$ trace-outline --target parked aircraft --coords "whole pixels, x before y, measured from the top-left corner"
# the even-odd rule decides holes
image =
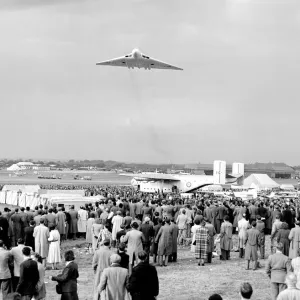
[[[117,58],[96,63],[96,65],[113,66],[122,67],[126,67],[134,69],[136,67],[140,69],[140,68],[144,68],[145,70],[158,69],[182,70],[184,69],[182,69],[147,56],[142,53],[141,53],[139,49],[134,49],[130,54]]]
[[[226,174],[226,161],[214,161],[214,168],[213,175],[194,175],[172,174],[153,173],[153,172],[133,174],[120,174],[120,175],[133,177],[131,184],[138,190],[145,192],[159,192],[163,193],[176,192],[185,193],[192,192],[200,188],[208,185],[221,184],[231,184],[235,183],[239,184],[243,184],[244,174],[244,163],[233,163],[232,168],[232,174]]]

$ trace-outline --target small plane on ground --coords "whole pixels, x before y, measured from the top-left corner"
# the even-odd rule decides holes
[[[96,65],[113,66],[122,67],[126,67],[134,69],[135,67],[141,69],[139,68],[144,68],[145,70],[158,69],[182,70],[184,69],[182,69],[172,65],[163,62],[152,58],[143,54],[139,49],[134,49],[130,54],[117,58],[96,63]]]
[[[233,163],[232,168],[232,174],[226,174],[226,161],[214,161],[213,175],[194,175],[172,174],[166,174],[149,172],[134,174],[121,174],[119,175],[133,177],[131,183],[138,191],[152,193],[156,192],[163,193],[177,192],[182,193],[189,193],[208,185],[223,184],[231,184],[236,183],[239,185],[243,184],[244,174],[244,163]]]

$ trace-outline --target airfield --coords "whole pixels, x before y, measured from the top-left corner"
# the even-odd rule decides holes
[[[237,252],[231,252],[231,260],[224,262],[220,261],[218,257],[214,259],[212,264],[207,264],[203,267],[198,266],[194,257],[194,254],[190,252],[190,246],[178,247],[178,259],[177,263],[169,263],[168,267],[157,267],[160,286],[159,300],[165,300],[169,299],[176,300],[207,300],[209,296],[215,293],[221,294],[224,300],[228,300],[239,299],[238,290],[241,283],[245,281],[250,282],[254,289],[253,298],[259,300],[270,300],[270,285],[268,277],[265,272],[264,268],[266,260],[261,261],[262,268],[255,271],[245,271],[245,260],[239,259]],[[81,187],[95,185],[130,185],[131,177],[121,176],[115,172],[91,171],[56,171],[38,172],[44,176],[56,175],[62,179],[39,179],[37,174],[32,171],[28,170],[26,175],[20,176],[8,176],[13,173],[5,170],[0,170],[0,185],[8,184],[53,185],[57,184],[62,185],[72,185]],[[84,239],[79,239],[75,241],[70,240],[62,244],[62,252],[72,248],[75,253],[79,267],[79,274],[78,287],[79,299],[86,300],[92,299],[93,280],[92,259],[92,255],[86,249],[86,244]],[[49,275],[57,275],[63,268],[63,263],[60,263],[60,271],[48,270],[45,278],[47,294],[46,299],[57,299],[58,296],[55,291],[55,287],[56,283],[49,280]],[[87,176],[91,176],[92,180],[73,180],[77,173],[80,177]],[[286,183],[297,184],[297,180],[290,180],[276,180],[279,184]],[[269,254],[270,248],[270,237],[266,236],[266,254]],[[237,235],[234,235],[234,245],[237,245]],[[4,206],[0,205],[0,211]]]
[[[5,170],[0,170],[0,185],[10,184],[21,185],[53,185],[57,184],[62,185],[78,185],[82,186],[105,185],[130,185],[132,177],[123,176],[113,171],[80,171],[76,170],[66,171],[55,171],[57,170],[39,172],[40,175],[47,176],[56,175],[57,177],[61,177],[61,179],[41,179],[31,170],[24,171],[28,174],[20,176],[16,176],[13,172]],[[272,179],[279,184],[290,184],[297,185],[299,180],[294,179]],[[79,175],[79,177],[90,176],[92,180],[82,180],[84,179],[75,180],[74,177],[75,175]]]
[[[12,172],[5,170],[0,170],[0,185],[9,184],[15,184],[22,185],[24,184],[37,185],[35,184],[42,185],[63,184],[68,185],[87,185],[85,186],[94,185],[130,185],[131,178],[129,177],[119,175],[115,172],[99,171],[59,171],[47,171],[39,172],[40,175],[47,176],[56,175],[57,177],[61,177],[61,179],[41,179],[31,170],[26,170],[27,174],[21,176],[17,176]],[[80,177],[89,176],[93,179],[90,180],[81,180],[83,179],[75,180],[74,177],[77,173]],[[11,174],[13,176],[8,176]]]

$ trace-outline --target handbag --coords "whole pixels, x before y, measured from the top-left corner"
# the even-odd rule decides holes
[[[56,293],[58,294],[62,294],[62,288],[60,284],[57,284],[56,287]]]

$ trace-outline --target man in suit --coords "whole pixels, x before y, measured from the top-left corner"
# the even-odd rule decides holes
[[[269,256],[266,266],[266,272],[269,277],[270,277],[271,281],[271,292],[272,300],[276,300],[279,293],[284,290],[286,289],[285,278],[287,274],[287,273],[291,271],[291,266],[288,257],[282,254],[283,247],[283,243],[278,243],[276,253]]]
[[[217,228],[216,229],[217,233],[221,233],[220,232],[221,225],[223,221],[225,216],[227,215],[227,211],[226,207],[222,204],[220,203],[219,207],[218,208],[217,224]]]
[[[33,235],[34,231],[34,227],[35,223],[32,219],[29,224],[29,226],[24,229],[24,237],[25,245],[31,247],[35,252],[35,241]]]
[[[73,250],[69,250],[65,252],[65,256],[66,266],[63,271],[62,274],[60,274],[56,276],[50,276],[50,280],[55,281],[57,281],[61,288],[62,292],[62,294],[61,299],[68,300],[78,300],[77,285],[77,279],[79,276],[78,269],[78,265],[74,262],[75,258]]]
[[[56,226],[57,224],[57,217],[55,213],[54,213],[52,208],[51,207],[48,211],[47,215],[44,216],[45,221],[45,225],[49,228],[53,226]]]
[[[46,267],[46,259],[48,255],[49,248],[49,244],[48,240],[49,236],[49,229],[44,224],[44,220],[42,217],[40,220],[40,225],[35,227],[33,235],[35,239],[35,250],[42,258],[44,267]]]
[[[117,253],[121,258],[121,259],[120,263],[121,267],[128,269],[129,267],[129,255],[125,253],[126,249],[126,245],[124,243],[120,243],[118,248]]]
[[[17,240],[22,237],[22,216],[19,212],[19,209],[17,208],[15,208],[15,212],[11,217],[12,225],[13,237],[12,244],[13,246],[17,245]]]
[[[37,262],[31,259],[31,249],[28,247],[23,247],[22,252],[24,257],[24,261],[21,263],[20,268],[20,278],[16,291],[17,293],[21,294],[22,298],[22,300],[31,300],[34,295],[36,292],[36,286],[39,280],[39,275]]]
[[[257,219],[256,224],[257,224],[256,228],[260,233],[259,238],[259,242],[258,247],[260,251],[260,258],[263,259],[265,258],[265,223],[261,220],[261,216],[258,215],[256,218]]]
[[[293,228],[294,227],[295,227],[294,223],[293,219],[294,220],[293,216],[288,204],[285,204],[285,208],[282,212],[282,222],[284,222],[288,224],[289,225],[289,229]]]
[[[128,271],[120,266],[121,257],[117,254],[112,254],[110,258],[111,266],[105,269],[102,273],[100,283],[98,287],[98,295],[105,291],[108,299],[125,299],[126,293],[126,286],[128,283]]]
[[[159,293],[159,283],[156,268],[147,262],[147,254],[145,251],[141,251],[138,255],[140,262],[136,267],[134,267],[127,286],[128,291],[132,294],[132,300],[142,299],[145,300],[155,300]]]
[[[74,209],[74,205],[73,204],[70,208],[69,212],[70,218],[70,224],[69,233],[73,236],[73,240],[75,240],[78,232],[78,212]]]
[[[253,200],[251,204],[248,208],[250,216],[250,220],[249,222],[250,224],[254,221],[256,220],[257,210],[257,206],[256,208],[255,203]]]
[[[9,223],[7,219],[3,216],[2,215],[0,211],[0,240],[2,240],[6,246],[7,248],[8,246],[8,235]]]
[[[24,247],[24,242],[22,238],[19,238],[17,242],[17,246],[12,248],[10,251],[11,254],[13,259],[14,267],[14,275],[12,283],[13,283],[13,291],[15,291],[19,282],[20,276],[20,266],[21,264],[24,260],[23,252],[22,251],[25,246]]]
[[[58,207],[58,211],[56,215],[57,219],[57,228],[60,234],[61,240],[61,241],[65,239],[64,238],[66,231],[66,217],[63,211],[62,212],[62,207]]]
[[[2,290],[2,293],[3,299],[7,299],[7,295],[11,292],[11,275],[9,267],[9,265],[11,261],[11,255],[9,251],[4,248],[4,244],[3,240],[0,240],[0,286]]]

